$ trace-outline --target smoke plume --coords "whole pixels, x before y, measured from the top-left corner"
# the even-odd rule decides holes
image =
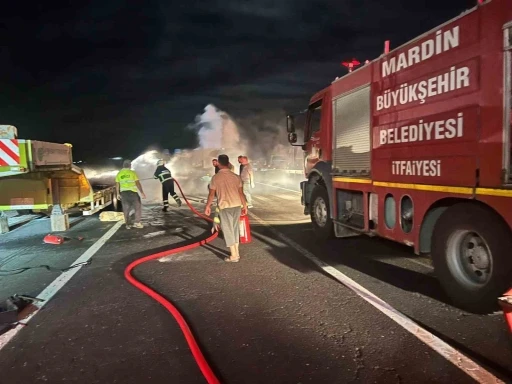
[[[286,115],[284,111],[278,110],[273,111],[266,111],[243,118],[237,120],[237,124],[245,147],[249,149],[247,155],[253,159],[267,158],[274,154],[282,154],[291,148],[287,141],[286,126]]]
[[[281,110],[267,111],[261,111],[250,116],[238,119],[210,104],[204,108],[203,113],[197,115],[194,120],[187,128],[197,133],[199,145],[197,149],[191,150],[178,150],[171,154],[150,148],[132,161],[132,167],[138,174],[146,194],[150,200],[160,201],[160,183],[152,178],[158,160],[163,159],[173,175],[186,190],[190,194],[204,195],[207,190],[207,185],[213,172],[211,160],[223,153],[229,156],[232,164],[238,169],[237,159],[238,155],[247,155],[251,162],[257,163],[260,168],[268,163],[272,155],[279,155],[288,158],[292,149],[287,142],[285,112]],[[101,168],[84,166],[84,171],[93,184],[113,184],[121,163],[116,167]],[[279,175],[277,182],[284,180],[286,175]],[[301,168],[295,164],[290,167]]]
[[[239,154],[246,155],[253,159],[267,158],[273,154],[283,153],[290,149],[287,139],[286,128],[286,114],[284,110],[260,111],[248,117],[236,118],[210,104],[205,107],[203,114],[196,116],[195,122],[188,127],[198,133],[200,148],[209,149],[223,149],[227,150],[236,149]]]

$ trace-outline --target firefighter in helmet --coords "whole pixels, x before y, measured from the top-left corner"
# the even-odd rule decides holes
[[[163,206],[163,211],[167,213],[169,205],[168,199],[169,193],[176,202],[178,206],[183,205],[179,197],[174,190],[174,181],[170,171],[167,167],[166,169],[164,160],[158,160],[156,170],[154,174],[154,178],[159,180],[162,186]]]

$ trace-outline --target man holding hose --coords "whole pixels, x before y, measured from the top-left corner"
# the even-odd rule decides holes
[[[174,199],[179,207],[183,204],[182,203],[179,197],[175,192],[174,187],[174,180],[170,171],[165,165],[165,161],[161,159],[157,163],[157,167],[154,173],[154,178],[160,180],[162,187],[162,191],[163,207],[162,211],[167,212],[169,207],[169,194]]]
[[[239,247],[239,224],[241,214],[247,214],[247,203],[242,188],[241,178],[230,170],[229,156],[223,154],[218,157],[219,172],[212,177],[210,184],[210,189],[205,210],[205,215],[210,216],[211,212],[211,207],[213,200],[216,194],[219,209],[220,223],[226,245],[230,250],[230,257],[226,257],[223,261],[232,262],[237,262],[240,260]]]

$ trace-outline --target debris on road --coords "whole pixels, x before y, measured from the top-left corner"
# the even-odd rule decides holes
[[[159,236],[165,234],[165,231],[161,230],[163,231],[160,231],[149,233],[143,236],[143,238],[149,238]]]
[[[0,334],[10,329],[11,327],[27,317],[37,309],[33,304],[35,302],[42,302],[45,300],[25,295],[14,294],[0,304]]]
[[[49,234],[43,238],[44,243],[48,244],[59,245],[63,243],[64,242],[64,238],[61,236]]]
[[[124,216],[122,212],[104,211],[105,212],[101,212],[99,216],[100,221],[124,221]]]
[[[65,242],[66,241],[72,240],[74,239],[80,241],[84,240],[83,236],[74,237],[62,236],[58,235],[48,234],[43,239],[44,243],[50,244],[59,245]]]

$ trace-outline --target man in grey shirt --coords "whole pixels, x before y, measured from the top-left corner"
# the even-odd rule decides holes
[[[250,190],[252,188],[254,188],[254,175],[252,166],[249,162],[247,156],[242,156],[240,160],[241,166],[241,170],[240,177],[242,181],[243,185],[243,191],[247,201],[248,208],[253,208],[252,202],[252,198]]]

